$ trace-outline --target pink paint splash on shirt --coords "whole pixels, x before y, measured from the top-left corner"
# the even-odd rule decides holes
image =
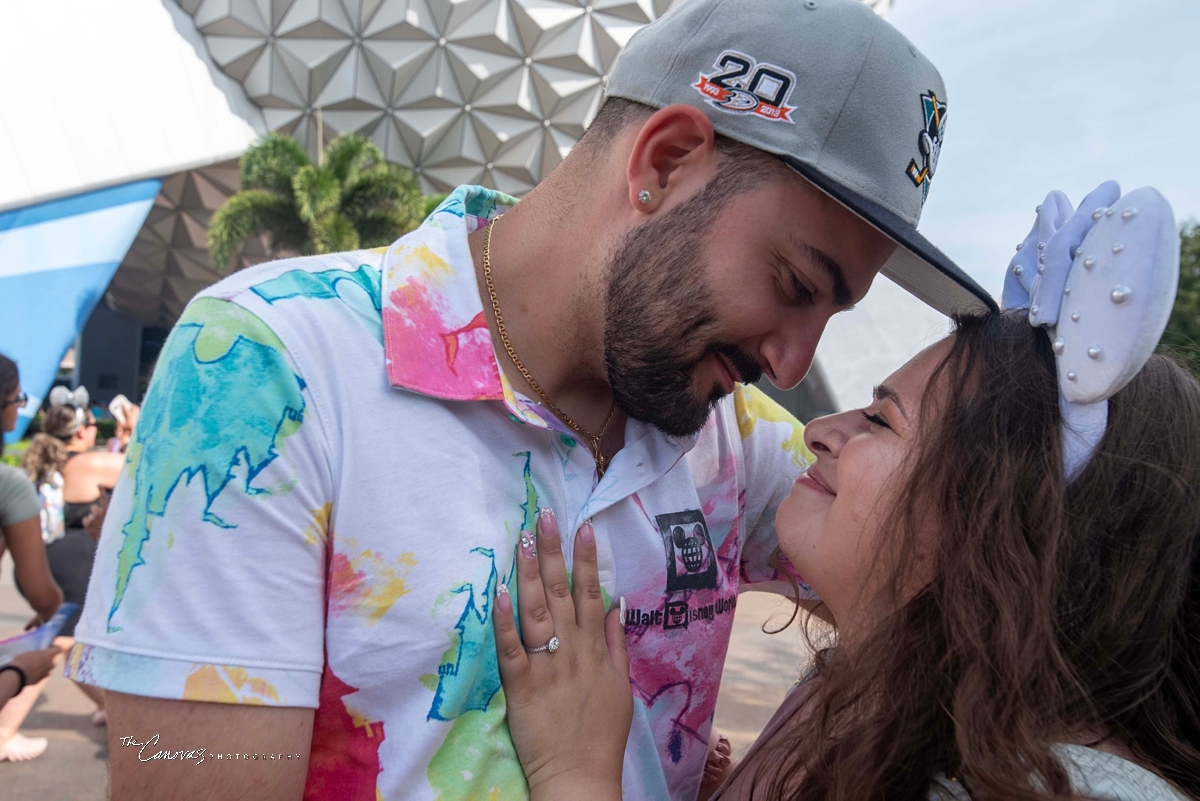
[[[376,801],[377,780],[382,768],[378,753],[385,736],[383,723],[363,720],[352,714],[342,699],[358,690],[339,679],[326,661],[320,687],[319,706],[315,713],[308,773],[304,795],[305,801]]]
[[[465,326],[455,328],[448,324],[434,304],[429,285],[416,277],[410,277],[405,284],[394,288],[383,311],[388,377],[392,384],[442,398],[461,400],[496,400],[504,398],[499,371],[485,319],[481,311]]]

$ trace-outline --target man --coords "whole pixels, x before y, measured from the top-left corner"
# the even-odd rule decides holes
[[[800,425],[748,385],[765,375],[784,388],[802,380],[828,317],[861,299],[880,268],[946,311],[991,301],[914,231],[941,141],[946,102],[938,73],[901,35],[853,0],[692,0],[634,36],[613,72],[604,109],[569,158],[521,203],[479,187],[459,187],[420,228],[384,250],[288,260],[243,271],[194,299],[164,348],[105,532],[68,675],[108,688],[114,796],[170,798],[206,794],[285,798],[515,798],[527,791],[506,727],[490,620],[496,587],[513,582],[521,541],[529,551],[539,509],[553,509],[564,533],[593,520],[607,600],[625,599],[636,709],[624,773],[628,798],[694,798],[703,768],[718,684],[739,586],[775,580],[773,514],[805,463]],[[209,748],[202,766],[138,762],[159,750],[193,752]]]

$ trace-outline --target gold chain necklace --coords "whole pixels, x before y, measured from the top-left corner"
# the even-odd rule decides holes
[[[602,477],[607,467],[607,461],[601,450],[601,441],[616,410],[615,401],[599,433],[594,435],[585,429],[553,403],[523,364],[509,340],[492,278],[490,256],[492,232],[500,217],[496,217],[489,225],[485,234],[483,253],[483,268],[486,285],[501,341],[509,357],[524,379],[535,391],[548,408],[571,429],[591,443],[596,463],[598,475]]]

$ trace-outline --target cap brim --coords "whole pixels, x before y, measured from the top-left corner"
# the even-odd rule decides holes
[[[896,243],[898,248],[881,270],[883,274],[926,304],[947,315],[998,311],[998,305],[989,294],[905,220],[872,200],[834,180],[811,165],[788,156],[780,156],[786,164]]]

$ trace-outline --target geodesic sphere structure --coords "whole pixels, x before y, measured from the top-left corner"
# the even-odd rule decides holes
[[[421,176],[426,191],[447,191],[462,183],[478,183],[521,196],[560,162],[597,110],[606,76],[620,50],[637,29],[661,15],[680,0],[280,0],[178,0],[205,36],[211,55],[224,72],[241,82],[251,99],[262,106],[269,127],[295,135],[315,156],[318,138],[328,141],[340,133],[361,132],[380,145],[389,160],[411,168]]]
[[[213,266],[207,250],[207,231],[212,215],[240,187],[239,170],[237,161],[228,161],[167,176],[143,225],[107,289],[106,300],[112,310],[146,324],[170,328],[194,295],[224,277]],[[265,233],[252,238],[238,255],[238,269],[269,259],[269,239]]]
[[[427,192],[446,191],[465,183],[476,183],[522,196],[556,166],[583,132],[598,107],[612,62],[635,31],[684,0],[178,0],[204,34],[212,57],[262,107],[269,127],[294,135],[315,157],[319,143],[342,133],[361,132],[379,144],[389,160],[417,171]],[[884,14],[893,0],[862,0]]]

